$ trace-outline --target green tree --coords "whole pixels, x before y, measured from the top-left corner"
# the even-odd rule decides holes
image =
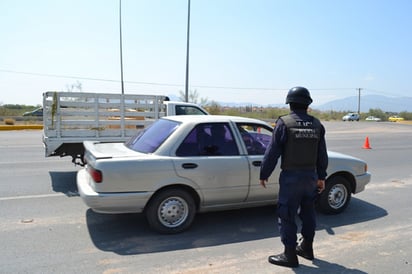
[[[412,113],[410,112],[402,111],[404,112],[400,112],[399,115],[401,117],[405,119],[406,120],[412,120]]]
[[[388,118],[386,113],[380,109],[369,109],[369,112],[368,110],[367,116],[372,116],[377,117],[383,120],[387,120],[387,118]]]

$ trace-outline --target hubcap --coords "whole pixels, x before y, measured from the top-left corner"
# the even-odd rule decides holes
[[[165,226],[170,228],[179,226],[187,219],[188,213],[188,205],[185,200],[179,197],[169,197],[161,203],[159,208],[158,215],[160,222]]]
[[[328,202],[330,206],[334,209],[338,209],[342,207],[345,203],[347,199],[347,190],[344,185],[340,184],[336,184],[338,185],[333,186],[329,192],[328,197]]]

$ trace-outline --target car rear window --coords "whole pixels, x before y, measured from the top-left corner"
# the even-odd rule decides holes
[[[125,145],[129,148],[135,151],[145,153],[152,153],[157,150],[157,149],[176,129],[180,124],[177,122],[164,119],[160,119],[155,122],[148,128],[140,132],[127,141]]]

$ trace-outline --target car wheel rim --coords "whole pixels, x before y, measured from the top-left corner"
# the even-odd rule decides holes
[[[336,184],[338,185],[334,185],[329,192],[328,197],[328,202],[330,206],[334,209],[338,209],[342,207],[346,202],[347,198],[347,191],[346,187],[342,184]]]
[[[180,225],[187,219],[188,213],[188,206],[187,202],[183,199],[179,197],[169,197],[161,203],[159,209],[158,213],[159,221],[165,226],[171,228],[176,227]]]

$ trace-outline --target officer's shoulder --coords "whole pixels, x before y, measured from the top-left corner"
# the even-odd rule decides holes
[[[317,118],[311,115],[308,116],[311,116],[313,123],[319,124],[320,126],[321,122],[318,118]]]
[[[294,118],[289,114],[285,114],[287,115],[283,115],[279,116],[277,120],[279,121],[280,120],[285,123],[285,122],[290,120],[294,120]]]
[[[276,124],[283,123],[284,123],[283,117],[288,116],[286,115],[281,115],[280,117],[279,115],[275,122]]]
[[[278,120],[282,122],[278,124],[280,125],[278,126],[286,127],[286,128],[295,126],[296,125],[296,121],[289,113],[288,115],[284,115],[279,117]]]

